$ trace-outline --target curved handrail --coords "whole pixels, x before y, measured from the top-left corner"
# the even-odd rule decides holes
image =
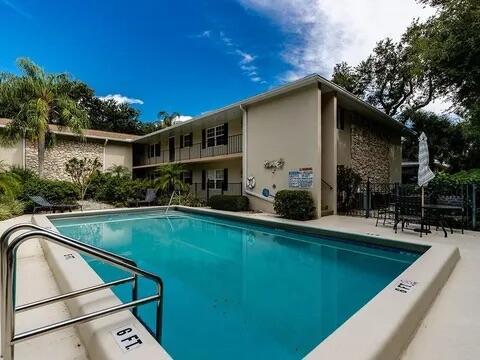
[[[333,190],[333,186],[331,185],[322,178],[321,179],[322,183],[326,184],[328,186],[330,190]]]
[[[15,328],[15,272],[16,254],[19,247],[26,241],[35,238],[41,237],[58,245],[74,250],[85,253],[95,258],[120,268],[135,275],[142,276],[156,283],[158,295],[151,297],[149,301],[157,301],[157,309],[156,336],[159,342],[161,341],[162,329],[163,285],[163,281],[159,276],[139,268],[130,261],[125,261],[117,255],[112,256],[110,252],[82,243],[78,241],[44,229],[38,230],[33,230],[19,235],[12,240],[10,244],[3,244],[13,231],[11,227],[1,238],[1,265],[2,273],[0,278],[3,300],[3,305],[1,309],[1,319],[2,348],[5,359],[9,360],[13,359],[13,344]],[[139,304],[146,301],[134,300],[133,302],[120,307],[114,311],[119,311],[134,303]],[[109,313],[109,309],[105,309],[100,312],[106,315]],[[41,335],[45,331],[38,331],[35,335]],[[72,321],[81,321],[72,319],[66,322],[73,323]],[[17,225],[16,230],[22,227]],[[35,224],[32,228],[38,228]],[[56,328],[60,328],[57,323]]]
[[[79,243],[96,250],[105,252],[110,254],[111,258],[112,257],[118,258],[120,260],[131,263],[133,266],[137,266],[136,262],[130,259],[114,253],[106,251],[94,246],[89,244],[83,243],[77,240],[43,227],[34,224],[26,223],[17,224],[12,226],[3,232],[0,238],[0,253],[1,255],[3,246],[8,245],[8,241],[11,236],[17,231],[28,228],[38,230],[45,231],[62,237],[74,242]]]

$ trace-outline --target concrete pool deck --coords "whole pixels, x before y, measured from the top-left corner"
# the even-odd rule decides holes
[[[425,242],[458,246],[461,257],[448,280],[436,298],[422,322],[412,340],[401,356],[401,360],[420,360],[433,359],[437,360],[448,359],[476,360],[480,358],[480,342],[478,338],[480,331],[480,308],[479,304],[480,294],[480,232],[466,231],[463,235],[457,231],[445,238],[442,231],[434,231],[427,236],[420,238],[418,233],[408,230],[395,234],[391,226],[381,226],[375,227],[375,219],[368,219],[356,217],[336,216],[329,216],[306,222],[305,223],[327,229],[360,233],[398,240],[406,240],[412,242]],[[275,216],[268,214],[252,214],[251,217],[270,218]]]
[[[18,249],[17,264],[17,304],[23,304],[61,294],[53,274],[45,258],[40,243],[36,240],[26,243]],[[88,356],[75,328],[68,328],[15,345],[15,358],[23,360],[49,360],[53,359],[64,360],[87,360]],[[16,318],[16,331],[20,332],[35,328],[40,326],[70,318],[71,316],[66,306],[62,301],[51,305],[19,314]],[[12,225],[23,223],[31,223],[32,215],[24,215],[19,217],[0,222],[0,234]]]
[[[480,270],[480,237],[475,232],[467,232],[463,235],[456,233],[445,239],[442,232],[435,232],[421,239],[418,234],[410,231],[395,234],[391,227],[375,226],[375,221],[370,219],[335,216],[331,216],[306,222],[292,222],[337,231],[352,232],[396,240],[423,243],[427,242],[457,246],[460,250],[461,258],[449,279],[432,305],[411,342],[400,359],[477,359],[480,354],[480,345],[477,338],[480,328],[480,309],[476,306],[480,293],[480,289],[477,285],[476,276]],[[40,247],[31,242],[32,246],[25,248],[19,259],[19,270],[20,282],[26,284],[24,289],[22,284],[19,291],[20,304],[40,297],[58,294],[59,290]],[[57,337],[47,338],[53,334],[26,342],[17,346],[17,359],[41,359],[45,358],[66,359],[87,359],[86,352],[75,330],[68,329],[57,333]],[[62,303],[41,315],[54,316],[63,319],[69,317],[67,309]],[[24,216],[0,223],[0,232],[15,223],[30,222],[31,216]],[[255,218],[289,222],[269,214],[260,214],[250,213],[244,215]],[[27,291],[32,280],[38,284],[39,291],[35,285],[34,291]],[[29,265],[29,258],[34,257],[37,264],[35,268]],[[41,324],[29,320],[29,327]],[[27,274],[36,273],[34,279]],[[47,285],[42,285],[43,281],[38,279],[45,279]],[[18,326],[22,326],[19,317]],[[52,291],[47,293],[41,289]],[[61,344],[56,345],[60,338]],[[52,350],[56,356],[52,357]],[[33,354],[31,348],[35,348]]]

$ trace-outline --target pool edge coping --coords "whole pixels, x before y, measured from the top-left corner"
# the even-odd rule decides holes
[[[418,259],[344,323],[305,356],[309,359],[323,359],[327,358],[343,360],[352,358],[369,360],[391,358],[398,358],[409,343],[438,293],[446,282],[460,257],[459,248],[449,245],[396,239],[344,231],[337,231],[316,225],[277,218],[265,219],[253,217],[249,214],[235,213],[204,208],[194,208],[183,206],[172,206],[171,209],[226,218],[246,221],[257,224],[320,235],[335,236],[341,235],[348,240],[366,242],[372,244],[405,249],[413,251],[428,248]],[[165,206],[129,208],[97,210],[64,214],[38,215],[44,217],[51,227],[55,228],[49,219],[75,217],[89,215],[93,216],[112,213],[139,212],[163,210]],[[394,290],[401,280],[409,280],[418,282],[413,289],[406,294]],[[85,266],[96,275],[93,269],[85,262]],[[117,297],[110,291],[112,296]]]
[[[127,310],[75,326],[89,357],[98,360],[132,360],[140,358],[155,358],[161,360],[168,360],[172,359],[165,349],[161,346],[140,321],[134,317],[130,311]],[[78,289],[100,284],[104,282],[95,271],[83,258],[78,252],[66,248],[39,238],[46,260],[62,293],[70,292]],[[79,316],[122,303],[110,288],[64,301],[72,316]],[[130,325],[133,325],[142,341],[142,345],[125,353],[116,342],[112,332]],[[32,217],[32,223],[47,228],[53,231],[58,231],[50,220],[50,215],[38,214]],[[83,213],[75,213],[79,216]]]

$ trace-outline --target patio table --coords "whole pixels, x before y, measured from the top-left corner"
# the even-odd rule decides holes
[[[426,204],[422,206],[426,212],[430,213],[429,217],[433,218],[442,229],[446,238],[447,236],[447,232],[444,225],[445,221],[445,214],[453,212],[459,212],[458,211],[462,213],[462,232],[463,230],[463,223],[464,209],[462,206],[442,204]],[[453,230],[451,226],[449,226],[452,234]]]

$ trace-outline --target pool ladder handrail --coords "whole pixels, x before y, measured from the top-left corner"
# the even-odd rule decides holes
[[[134,261],[60,234],[34,224],[19,224],[11,227],[4,232],[0,238],[0,276],[2,303],[0,314],[2,354],[4,360],[14,360],[14,344],[68,327],[100,318],[126,310],[131,309],[134,315],[138,318],[137,313],[138,306],[156,301],[156,326],[155,337],[161,344],[163,308],[163,282],[160,277],[137,267]],[[24,242],[34,238],[41,238],[67,248],[87,254],[97,259],[130,273],[129,277],[93,286],[18,306],[15,305],[16,281],[16,254],[19,246]],[[15,314],[21,312],[91,293],[118,285],[124,284],[132,281],[132,301],[93,312],[17,334],[15,334]],[[155,282],[157,289],[156,294],[138,300],[138,275]],[[16,232],[23,229],[34,229],[16,236],[9,244],[8,239]]]
[[[166,215],[171,206],[171,204],[173,200],[174,195],[177,194],[177,190],[174,190],[171,195],[169,202],[165,211],[165,213]],[[180,194],[178,191],[178,195],[180,196]]]

